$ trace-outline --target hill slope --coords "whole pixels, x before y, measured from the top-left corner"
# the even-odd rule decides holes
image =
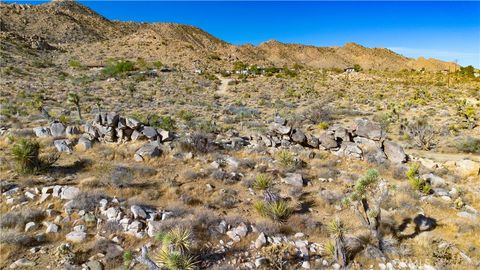
[[[103,62],[112,57],[119,57],[132,59],[141,58],[148,60],[158,60],[168,63],[175,63],[187,67],[199,66],[207,68],[229,67],[233,61],[243,60],[250,63],[269,64],[280,66],[298,64],[319,68],[343,68],[357,64],[367,69],[389,69],[394,70],[423,68],[434,71],[447,69],[451,63],[433,59],[410,59],[383,48],[367,48],[351,42],[342,47],[319,47],[295,44],[284,44],[277,41],[269,41],[256,46],[249,45],[237,46],[231,45],[193,26],[167,23],[140,23],[111,21],[84,6],[73,1],[62,0],[39,5],[0,4],[1,12],[0,27],[3,32],[9,32],[25,38],[37,36],[65,49],[66,53],[60,59],[75,57],[89,63]]]

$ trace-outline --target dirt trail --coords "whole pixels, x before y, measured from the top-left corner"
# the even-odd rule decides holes
[[[417,157],[426,158],[439,162],[454,161],[456,161],[464,159],[471,159],[469,160],[480,162],[480,155],[476,154],[458,153],[439,153],[427,151],[417,150],[406,150],[407,154]]]
[[[228,93],[227,89],[228,91],[229,81],[230,83],[233,79],[228,78],[218,77],[221,82],[221,83],[218,87],[218,89],[216,93],[220,95],[227,95]]]

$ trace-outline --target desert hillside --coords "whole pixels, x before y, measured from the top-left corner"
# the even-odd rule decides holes
[[[142,58],[153,61],[159,58],[190,68],[194,66],[210,67],[215,66],[228,66],[235,61],[244,61],[252,64],[281,66],[299,64],[316,68],[346,68],[357,64],[366,69],[386,70],[421,69],[440,71],[451,68],[454,64],[432,59],[410,59],[383,48],[368,48],[350,42],[342,47],[318,47],[295,44],[284,44],[277,41],[269,41],[256,46],[237,46],[231,45],[195,27],[184,25],[165,23],[138,23],[111,21],[74,1],[54,1],[40,5],[1,4],[2,17],[0,23],[2,32],[10,32],[28,38],[35,36],[44,39],[50,44],[61,47],[73,55],[90,63],[97,63],[109,58],[118,57],[132,59]]]
[[[445,71],[452,64],[433,59],[410,59],[383,48],[366,48],[353,42],[341,47],[318,47],[269,41],[258,45],[231,45],[193,26],[165,23],[148,24],[111,21],[73,1],[56,1],[38,5],[0,4],[0,269],[145,270],[224,270],[373,269],[377,270],[406,269],[415,270],[480,269],[480,78],[473,67],[459,67]]]

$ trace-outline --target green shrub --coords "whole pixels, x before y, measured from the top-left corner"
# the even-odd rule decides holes
[[[420,165],[417,163],[415,163],[411,165],[406,173],[406,175],[413,189],[417,190],[427,195],[431,193],[431,185],[424,180],[418,176],[419,172]]]
[[[480,153],[480,139],[478,138],[468,137],[459,141],[456,145],[457,150],[466,153]]]
[[[134,63],[129,61],[123,60],[119,60],[117,61],[112,61],[108,63],[106,67],[102,70],[102,73],[107,76],[114,76],[128,72],[134,70]]]
[[[80,61],[76,59],[70,59],[68,62],[68,66],[72,68],[77,69],[82,68],[82,65]]]
[[[195,116],[193,112],[184,110],[182,108],[182,110],[178,112],[178,117],[183,120],[187,122],[191,121]]]

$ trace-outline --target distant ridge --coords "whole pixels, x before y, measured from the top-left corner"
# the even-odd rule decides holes
[[[422,69],[433,71],[440,71],[450,68],[456,64],[435,59],[411,59],[384,48],[367,48],[355,43],[348,43],[341,47],[320,47],[297,44],[285,44],[275,40],[269,40],[257,46],[249,45],[235,46],[219,39],[196,27],[170,23],[145,23],[112,21],[107,19],[90,9],[74,1],[68,0],[60,0],[38,5],[10,4],[0,3],[1,14],[0,23],[0,30],[5,33],[9,32],[22,37],[38,36],[50,43],[61,47],[71,55],[92,62],[104,61],[109,58],[116,57],[152,60],[161,60],[187,67],[198,66],[209,68],[228,66],[235,61],[242,61],[264,65],[274,65],[278,66],[298,64],[318,68],[343,68],[358,64],[363,68],[383,70]]]

